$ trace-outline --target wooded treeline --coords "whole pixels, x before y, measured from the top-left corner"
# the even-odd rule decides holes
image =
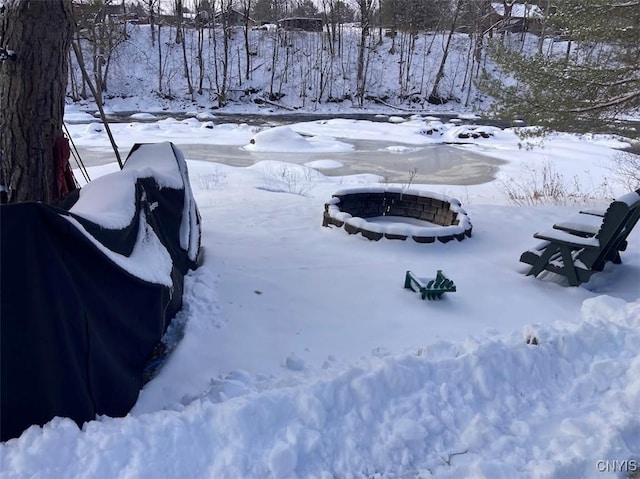
[[[322,103],[348,101],[351,106],[362,107],[372,101],[419,108],[455,100],[467,106],[479,101],[474,85],[486,63],[487,40],[495,35],[515,37],[524,46],[526,25],[520,27],[517,34],[497,29],[510,15],[495,19],[491,2],[482,0],[322,0],[317,4],[309,0],[174,0],[168,1],[149,0],[127,3],[120,0],[90,0],[77,9],[78,25],[74,39],[95,84],[99,101],[106,95],[133,95],[133,88],[111,88],[110,79],[116,76],[136,74],[156,78],[152,92],[162,97],[201,100],[204,94],[216,107],[223,107],[231,101],[276,102],[292,108],[313,108]],[[322,32],[277,28],[276,21],[291,16],[322,19]],[[70,94],[74,100],[88,97],[86,81],[78,74],[77,59],[71,57]]]
[[[330,102],[348,102],[348,106],[364,107],[374,101],[413,110],[456,100],[463,107],[486,112],[491,102],[500,116],[517,117],[558,127],[571,124],[576,116],[598,121],[612,118],[639,108],[640,0],[562,0],[521,3],[510,0],[261,0],[86,0],[76,4],[77,26],[74,41],[91,73],[99,98],[140,94],[133,85],[143,86],[144,94],[187,99],[221,108],[231,102],[275,102],[284,107],[312,109]],[[72,58],[69,93],[73,99],[88,97],[86,81],[78,75],[77,58]],[[321,31],[305,31],[305,20],[316,18]],[[280,21],[288,17],[302,17],[293,29]],[[117,88],[110,88],[113,77],[119,79]],[[134,78],[123,86],[122,76]]]

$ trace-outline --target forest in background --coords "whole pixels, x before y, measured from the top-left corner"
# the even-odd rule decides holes
[[[284,109],[317,111],[332,106],[361,109],[379,105],[410,111],[443,110],[497,114],[506,119],[520,118],[546,127],[587,130],[638,114],[640,106],[640,0],[564,0],[529,2],[474,0],[222,0],[78,0],[73,4],[76,23],[69,72],[69,96],[74,102],[89,98],[87,85],[99,104],[109,99],[138,97],[158,99],[162,103],[191,103],[204,108],[223,108],[229,105],[270,105]]]
[[[295,3],[276,0],[157,1],[147,0],[127,5],[119,1],[108,2],[94,1],[81,3],[74,40],[76,55],[70,55],[69,96],[74,102],[91,97],[86,78],[93,83],[99,101],[153,95],[162,101],[189,102],[212,108],[221,108],[231,104],[273,104],[286,109],[317,110],[331,104],[360,108],[377,104],[412,110],[421,110],[453,102],[447,109],[485,111],[491,103],[487,95],[477,90],[476,83],[482,73],[499,71],[487,55],[488,39],[495,38],[517,51],[528,50],[554,52],[568,48],[550,39],[537,20],[537,35],[527,33],[527,25],[508,25],[509,13],[501,19],[490,17],[491,3],[486,1],[410,0],[357,0],[351,3],[323,0],[319,6],[308,0]],[[276,20],[290,17],[318,18],[322,20],[321,31],[278,28]],[[85,64],[88,75],[83,78],[78,63]]]

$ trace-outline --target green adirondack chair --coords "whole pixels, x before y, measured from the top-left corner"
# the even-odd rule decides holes
[[[534,237],[544,241],[536,247],[523,253],[519,261],[532,265],[526,275],[538,276],[542,271],[549,271],[566,277],[572,287],[588,281],[593,274],[602,270],[607,262],[621,264],[620,252],[626,250],[628,236],[640,218],[640,189],[618,198],[610,204],[606,211],[601,213],[590,210],[581,212],[567,221],[556,223],[551,230],[534,234]]]
[[[404,288],[420,293],[422,299],[434,300],[442,298],[443,295],[448,292],[456,292],[456,287],[453,281],[447,278],[441,270],[437,270],[436,278],[419,278],[411,271],[407,271],[405,277]]]

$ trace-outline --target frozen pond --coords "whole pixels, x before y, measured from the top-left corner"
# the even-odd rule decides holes
[[[478,153],[475,145],[447,144],[448,137],[439,136],[440,142],[421,132],[435,127],[436,136],[460,124],[485,124],[487,120],[442,118],[424,119],[423,123],[399,125],[408,120],[375,115],[333,119],[316,115],[264,116],[215,116],[215,121],[205,121],[173,115],[151,121],[131,121],[131,115],[121,114],[111,128],[120,148],[121,157],[125,159],[131,145],[137,142],[171,141],[181,149],[187,159],[214,162],[237,167],[248,167],[266,159],[311,166],[327,176],[340,176],[365,173],[378,175],[386,182],[400,184],[407,183],[465,185],[483,184],[494,180],[502,160]],[[114,156],[101,125],[87,121],[86,115],[71,125],[81,157],[86,166],[93,166],[114,162]],[[289,127],[293,130],[271,138],[251,150],[243,148],[259,133],[279,127]],[[324,146],[318,147],[319,139],[324,139]],[[310,145],[302,137],[312,140]],[[449,121],[445,126],[440,120]]]
[[[289,153],[259,152],[249,152],[236,145],[212,145],[176,143],[187,159],[216,162],[237,167],[247,167],[264,160],[275,160],[298,164],[306,164],[312,162],[323,164],[338,163],[343,166],[335,168],[324,168],[319,171],[328,176],[340,176],[353,174],[368,173],[379,175],[390,183],[408,183],[411,174],[416,171],[411,183],[434,184],[469,185],[491,182],[503,161],[457,147],[445,145],[407,146],[398,147],[397,143],[348,139],[340,141],[354,145],[354,151],[314,153],[302,152]],[[113,153],[105,148],[78,147],[85,166],[99,165],[114,161]],[[120,151],[124,161],[128,151]]]

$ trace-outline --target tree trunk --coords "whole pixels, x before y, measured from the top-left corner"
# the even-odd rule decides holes
[[[184,28],[182,23],[180,23],[177,28],[183,32],[181,34],[182,46],[183,62],[184,74],[187,81],[188,90],[188,94],[190,95],[193,101],[193,93],[194,91],[192,83],[190,70],[189,67],[189,63],[186,48],[186,36],[184,32]]]
[[[249,39],[250,16],[251,8],[251,0],[245,0],[243,7],[243,14],[244,18],[243,29],[244,40],[245,56],[245,79],[249,82],[251,75],[251,55]]]
[[[454,15],[447,39],[442,58],[438,71],[435,77],[434,83],[432,90],[428,99],[429,103],[442,103],[444,99],[439,95],[439,86],[441,81],[444,76],[445,67],[450,48],[451,40],[455,31],[459,14],[462,6],[462,1],[458,0],[455,10]]]
[[[200,23],[198,23],[196,28],[197,32],[197,51],[198,73],[198,94],[202,96],[203,90],[203,83],[205,74],[204,59],[203,53],[204,47],[204,26]]]
[[[155,46],[155,27],[154,29],[155,21],[155,12],[154,10],[155,6],[154,4],[155,0],[147,0],[148,12],[150,28],[151,42],[152,46]]]
[[[178,24],[176,29],[175,42],[177,44],[181,44],[184,40],[184,32],[182,27],[183,25],[183,7],[182,0],[175,0],[175,4],[174,6]]]
[[[367,38],[369,34],[370,18],[373,2],[373,0],[358,0],[358,4],[361,20],[361,26],[360,37],[358,45],[357,62],[356,91],[356,95],[359,107],[363,106],[366,92],[367,68],[367,54],[366,50],[367,46]]]
[[[0,36],[3,46],[16,52],[16,61],[5,61],[0,66],[0,182],[5,188],[8,202],[30,201],[34,200],[49,203],[57,203],[60,199],[56,180],[54,148],[57,139],[63,136],[64,101],[67,79],[67,61],[74,23],[71,0],[50,0],[46,2],[34,0],[8,0],[1,18]]]
[[[162,44],[160,39],[161,31],[161,24],[158,24],[157,32],[158,56],[158,90],[161,94],[163,90],[162,84],[163,76],[163,67],[162,48]]]

